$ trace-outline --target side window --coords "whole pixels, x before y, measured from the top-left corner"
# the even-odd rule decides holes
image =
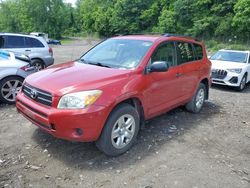
[[[201,60],[203,57],[203,50],[201,45],[195,44],[194,43],[194,48],[195,52],[196,60]]]
[[[250,53],[249,56],[248,62],[250,65]]]
[[[169,42],[167,43],[161,44],[156,50],[153,55],[151,59],[151,61],[152,63],[158,61],[163,61],[168,62],[170,66],[174,66],[178,64],[176,64],[175,46],[173,42]]]
[[[6,48],[23,48],[25,47],[24,42],[24,37],[16,36],[8,36],[7,39],[8,37]]]
[[[192,61],[196,60],[195,59],[193,51],[192,44],[185,42],[177,42],[178,56],[179,57],[178,64],[181,64],[186,63]]]
[[[45,46],[38,40],[34,38],[26,37],[25,38],[25,43],[26,45],[24,46],[31,48],[41,48]]]

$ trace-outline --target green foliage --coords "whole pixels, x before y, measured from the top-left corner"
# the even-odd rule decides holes
[[[250,0],[238,0],[234,8],[235,14],[234,18],[233,19],[233,25],[237,27],[239,31],[241,31],[248,34],[249,36],[250,30]]]
[[[109,36],[117,34],[153,32],[160,33],[171,33],[188,34],[203,39],[215,38],[223,41],[227,41],[233,39],[250,42],[250,32],[249,28],[250,22],[250,0],[215,0],[217,1],[209,0],[77,0],[75,8],[67,4],[63,3],[63,0],[5,0],[0,2],[0,27],[1,31],[18,32],[24,32],[39,31],[48,33],[53,37],[60,37],[64,35],[78,36],[78,33],[90,34],[95,33],[101,36]]]
[[[38,0],[7,0],[0,3],[0,27],[1,31],[8,32],[16,32],[29,33],[33,31],[37,31],[42,32],[49,33],[51,37],[60,38],[63,32],[70,27],[75,27],[74,16],[74,10],[70,5],[64,4],[62,0],[42,0],[44,1]]]

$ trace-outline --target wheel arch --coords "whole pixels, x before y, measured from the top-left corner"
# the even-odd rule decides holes
[[[206,100],[208,100],[209,96],[209,89],[210,85],[209,87],[209,82],[208,78],[205,78],[201,80],[200,83],[203,83],[206,87]]]
[[[31,61],[38,60],[41,61],[46,67],[46,65],[43,59],[38,57],[34,57],[30,59],[32,60]]]
[[[5,79],[11,77],[16,77],[20,78],[24,80],[25,78],[21,76],[17,75],[9,75],[0,79],[0,82]]]
[[[115,104],[114,105],[108,115],[105,122],[104,121],[104,126],[102,127],[102,131],[104,127],[106,123],[106,122],[109,118],[114,110],[120,106],[120,105],[124,104],[128,104],[132,106],[138,111],[140,119],[140,128],[143,128],[144,126],[144,122],[145,118],[144,114],[144,110],[141,100],[137,97],[131,97],[124,99],[120,101]]]

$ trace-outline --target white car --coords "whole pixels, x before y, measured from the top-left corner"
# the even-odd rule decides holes
[[[0,50],[0,101],[8,104],[12,104],[15,103],[16,94],[21,90],[22,85],[23,81],[28,75],[33,73],[36,72],[36,68],[33,66],[31,66],[31,61],[29,57],[24,55],[14,53]]]
[[[212,83],[215,84],[231,86],[236,88],[237,90],[242,91],[245,87],[248,82],[250,82],[250,51],[246,51],[226,50],[219,50],[219,51],[214,54],[214,55],[210,57],[210,59],[212,63]]]

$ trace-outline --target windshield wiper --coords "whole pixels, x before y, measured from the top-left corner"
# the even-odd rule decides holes
[[[111,68],[110,66],[99,62],[96,62],[88,61],[84,59],[78,59],[83,63],[92,65],[104,67]]]
[[[104,67],[111,68],[111,67],[105,64],[103,64],[99,62],[89,62],[86,64],[96,65],[97,66]]]

